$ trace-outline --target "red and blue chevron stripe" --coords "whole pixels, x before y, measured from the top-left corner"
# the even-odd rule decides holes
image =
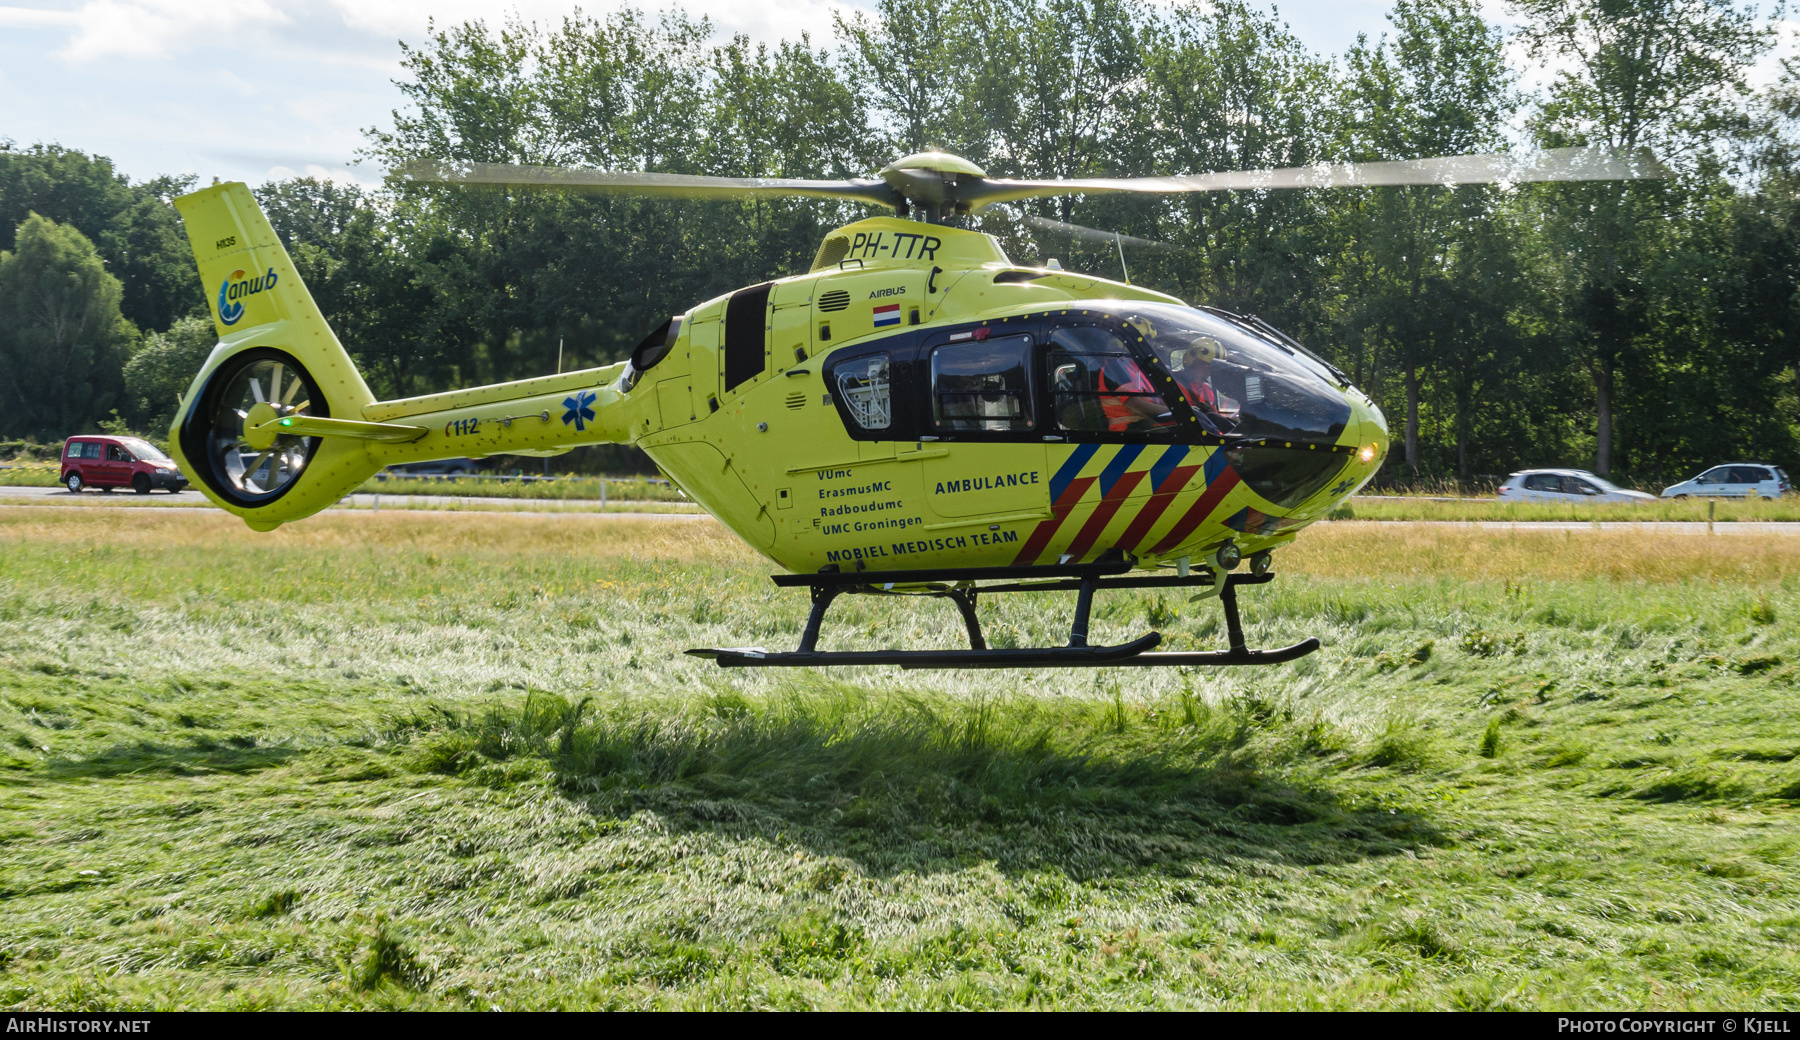
[[[1037,524],[1012,563],[1017,567],[1040,564],[1073,512],[1087,504],[1093,508],[1057,556],[1072,561],[1085,559],[1094,550],[1132,496],[1148,489],[1122,534],[1109,547],[1132,553],[1157,554],[1181,544],[1211,516],[1240,481],[1221,450],[1213,450],[1197,463],[1193,458],[1196,450],[1187,446],[1102,445],[1077,445],[1050,480],[1051,516]],[[1198,475],[1205,490],[1192,502],[1165,534],[1147,549],[1142,544]],[[1280,520],[1257,512],[1255,527],[1271,526]],[[1251,519],[1242,511],[1232,519]],[[1098,491],[1098,501],[1089,498],[1090,491]]]

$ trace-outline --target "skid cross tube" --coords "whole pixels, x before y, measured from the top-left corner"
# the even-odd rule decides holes
[[[693,649],[688,654],[713,658],[720,667],[812,667],[832,665],[895,665],[910,669],[983,669],[1045,667],[1194,667],[1264,665],[1288,662],[1313,652],[1321,646],[1316,637],[1270,651],[1247,647],[1236,595],[1237,586],[1265,584],[1274,574],[1228,574],[1217,596],[1226,620],[1227,649],[1220,651],[1151,653],[1163,640],[1155,631],[1124,644],[1089,646],[1089,629],[1095,593],[1110,589],[1211,587],[1216,580],[1211,569],[1185,576],[1130,574],[1131,559],[1113,562],[1033,568],[956,568],[925,571],[840,571],[772,576],[778,587],[808,587],[812,606],[797,651],[783,652],[752,648]],[[969,650],[820,651],[817,647],[825,614],[839,596],[845,594],[920,595],[951,600],[963,620],[970,646]],[[1057,647],[994,649],[987,646],[977,613],[978,595],[1053,591],[1077,592],[1068,645]],[[1003,583],[976,586],[981,579]]]

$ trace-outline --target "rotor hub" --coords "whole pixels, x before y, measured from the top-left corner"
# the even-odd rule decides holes
[[[944,223],[956,216],[965,215],[971,210],[961,188],[986,179],[985,171],[967,160],[949,153],[932,151],[908,155],[878,172],[878,176],[900,197],[893,204],[900,215],[931,223]]]

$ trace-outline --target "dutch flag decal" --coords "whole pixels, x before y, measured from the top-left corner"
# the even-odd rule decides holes
[[[896,303],[878,306],[873,309],[873,324],[876,328],[901,324],[900,310],[900,305]]]

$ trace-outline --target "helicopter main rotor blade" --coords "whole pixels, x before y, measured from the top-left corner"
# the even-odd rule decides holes
[[[1049,181],[984,179],[958,185],[958,199],[976,209],[990,204],[1036,197],[1108,192],[1173,193],[1295,188],[1341,188],[1387,186],[1659,179],[1667,174],[1647,149],[1625,154],[1594,146],[1513,153],[1478,154],[1413,160],[1317,165],[1293,168],[1161,177],[1072,179]]]
[[[1021,221],[1040,230],[1067,234],[1080,241],[1109,247],[1120,243],[1157,251],[1175,251],[1178,247],[1168,243],[1073,224],[1030,214],[1023,214]]]
[[[618,172],[543,166],[421,160],[396,168],[394,173],[407,181],[418,183],[462,184],[573,190],[617,194],[697,198],[718,198],[754,195],[808,196],[864,202],[891,207],[902,201],[900,194],[883,181],[834,181],[781,178],[736,178],[664,173]]]

